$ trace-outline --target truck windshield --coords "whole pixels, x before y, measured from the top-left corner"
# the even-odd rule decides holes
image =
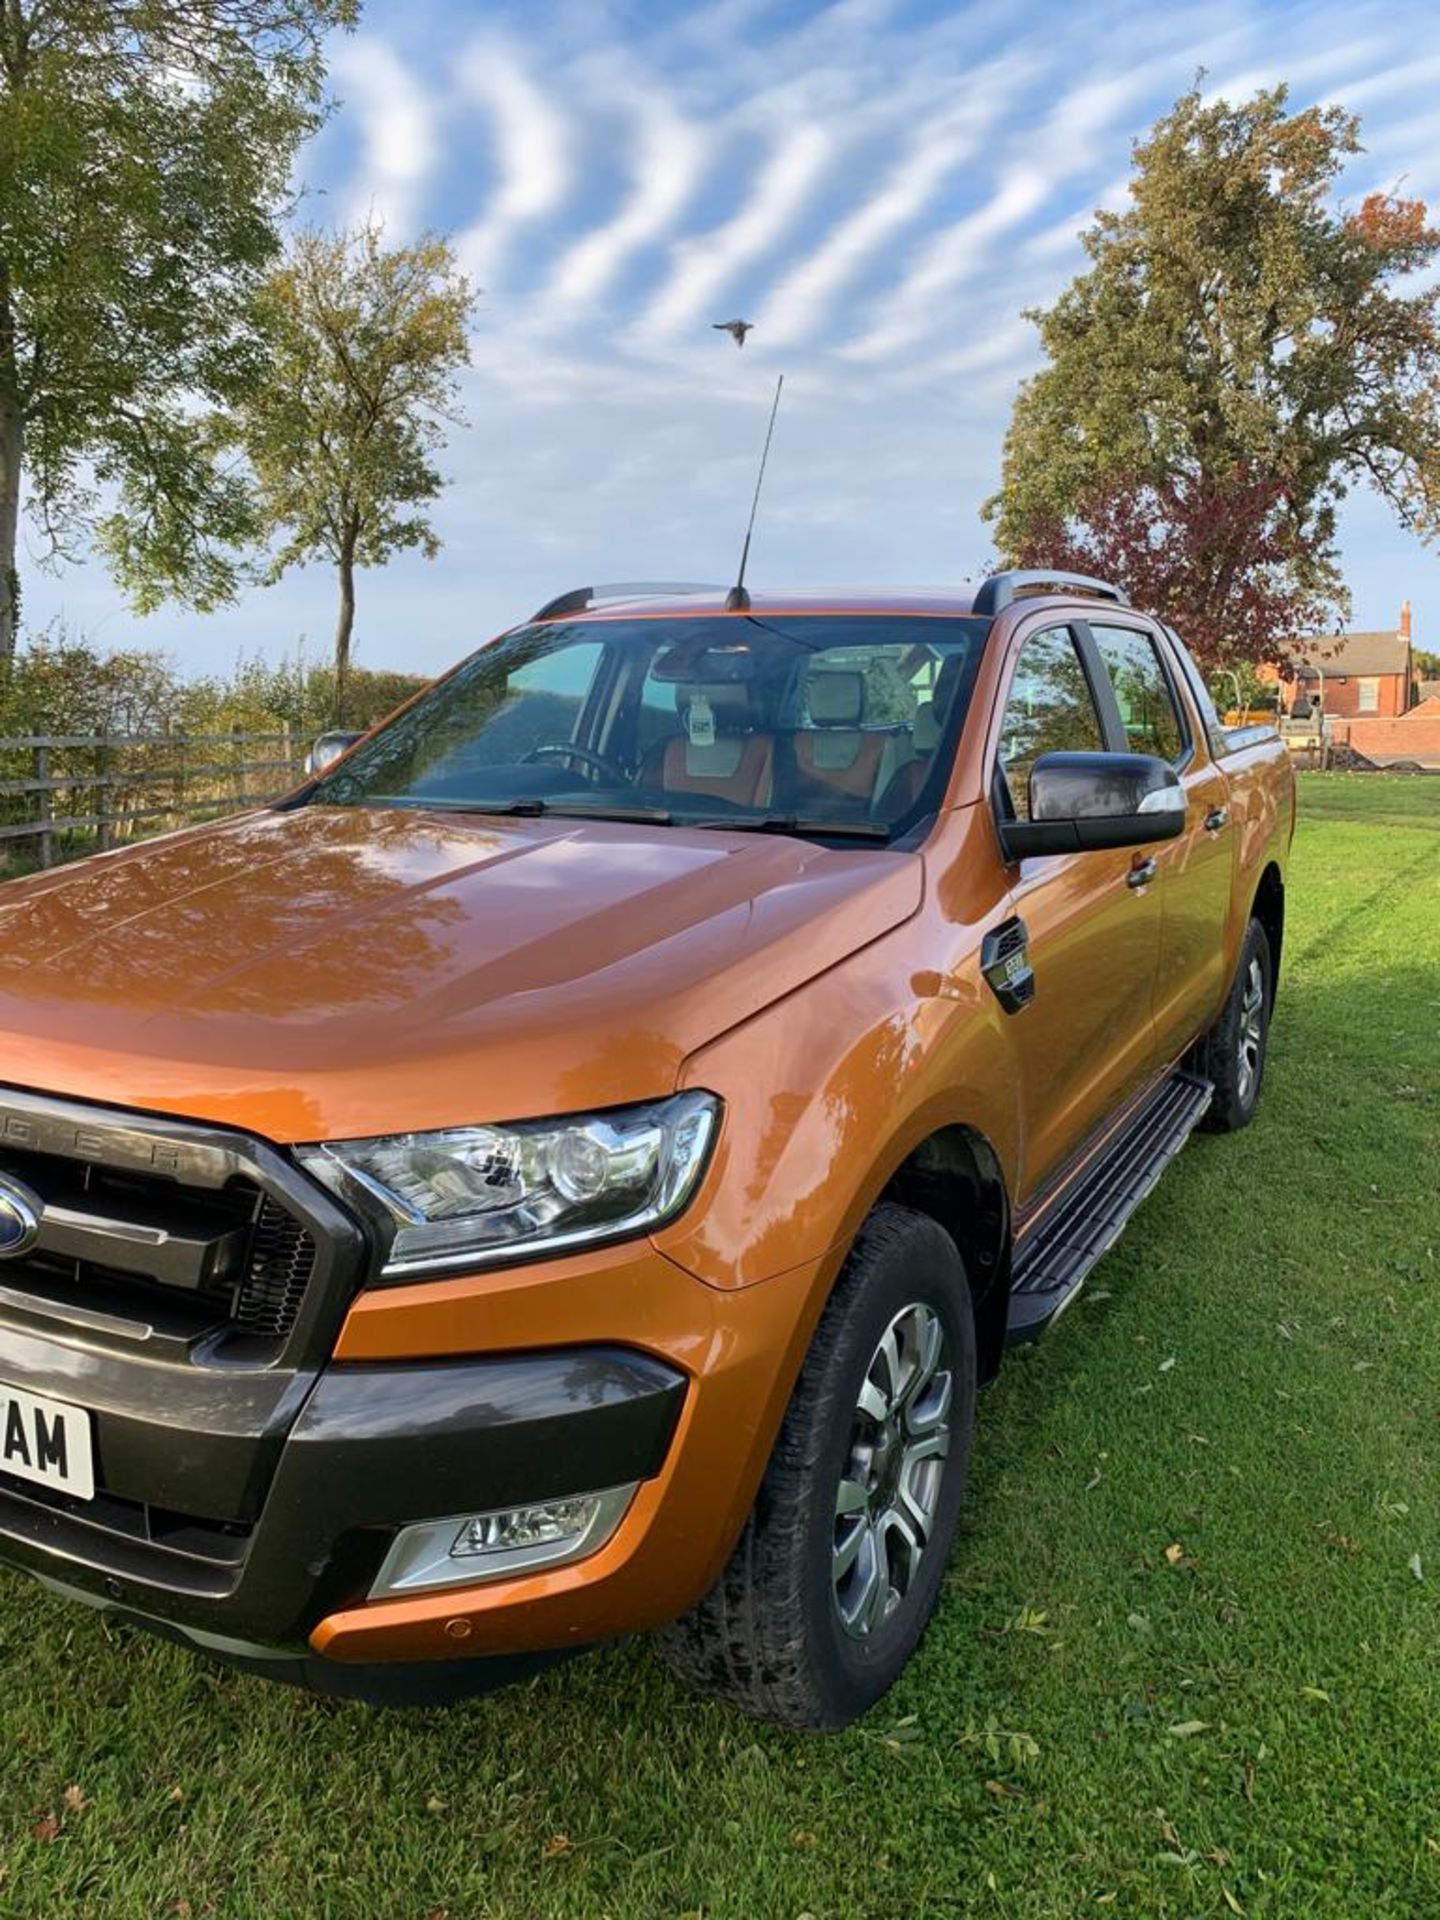
[[[964,618],[752,615],[550,622],[515,630],[482,649],[357,749],[304,796],[307,804],[640,818],[660,825],[717,826],[888,841],[938,805],[970,696],[988,622]]]

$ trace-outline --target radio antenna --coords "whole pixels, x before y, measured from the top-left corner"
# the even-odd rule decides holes
[[[747,610],[752,602],[744,585],[753,531],[783,386],[784,374],[778,376],[742,551],[736,584],[728,593],[725,605],[728,611]]]

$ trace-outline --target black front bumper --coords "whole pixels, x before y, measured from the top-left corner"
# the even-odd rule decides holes
[[[307,1636],[325,1614],[363,1602],[397,1528],[413,1522],[602,1489],[652,1477],[664,1460],[685,1393],[684,1376],[651,1356],[615,1346],[439,1362],[330,1367],[319,1374],[278,1445],[278,1462],[251,1525],[168,1511],[158,1526],[150,1508],[136,1524],[130,1504],[100,1490],[94,1503],[79,1502],[0,1474],[0,1559],[126,1614],[225,1643],[211,1650],[306,1660]],[[195,1477],[214,1436],[198,1435],[152,1402],[148,1413],[138,1404],[123,1423],[131,1482],[142,1480],[148,1451],[156,1487],[168,1484],[177,1453],[191,1457]],[[31,1363],[16,1380],[12,1335],[0,1336],[0,1378],[74,1400],[77,1396],[60,1354],[48,1370]],[[231,1430],[218,1444],[217,1457],[228,1458],[241,1437]],[[134,1391],[142,1402],[147,1384],[138,1368]],[[104,1480],[104,1427],[96,1441]]]

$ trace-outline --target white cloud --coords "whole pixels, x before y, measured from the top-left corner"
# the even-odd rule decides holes
[[[566,121],[510,48],[496,41],[473,44],[462,64],[461,79],[466,95],[487,109],[493,137],[496,184],[480,218],[457,237],[456,247],[462,264],[480,287],[494,286],[506,245],[522,227],[557,210],[571,185],[570,142]]]
[[[580,308],[605,292],[631,254],[665,235],[683,209],[701,174],[710,142],[706,133],[682,116],[656,90],[635,88],[622,90],[613,102],[633,128],[630,164],[633,185],[629,197],[612,219],[582,237],[558,261],[545,300],[562,308]]]
[[[984,244],[1002,236],[1045,203],[1053,184],[1047,173],[1031,165],[1014,166],[1002,176],[988,202],[947,228],[925,246],[899,289],[890,312],[888,300],[881,301],[883,317],[867,333],[841,350],[856,360],[883,361],[900,353],[931,330],[939,301],[972,272],[978,272]]]
[[[362,134],[362,157],[359,172],[347,191],[348,220],[359,223],[373,215],[399,236],[408,233],[416,224],[423,190],[434,171],[438,155],[437,110],[433,96],[387,42],[367,33],[338,43],[331,63],[348,111],[357,118]]]
[[[898,288],[877,302],[879,315],[867,331],[841,350],[851,359],[878,362],[897,356],[943,324],[953,291],[972,275],[994,270],[1003,256],[982,250],[1011,232],[1044,207],[1059,185],[1090,168],[1118,120],[1152,90],[1158,73],[1170,70],[1168,55],[1135,64],[1116,76],[1084,82],[1059,98],[1038,125],[1011,136],[1008,159],[1000,167],[990,197],[964,217],[935,233],[918,251]]]
[[[922,212],[947,178],[975,149],[988,114],[979,98],[957,118],[958,123],[927,132],[905,153],[872,197],[835,224],[820,246],[787,274],[756,316],[757,336],[767,346],[787,345],[814,332],[824,321],[827,305],[857,274],[870,254]]]
[[[772,248],[782,237],[819,181],[832,151],[832,139],[821,127],[811,124],[794,128],[777,143],[755,180],[751,192],[735,214],[721,226],[682,241],[674,250],[675,263],[669,279],[639,318],[633,337],[639,344],[661,344],[693,324],[730,318],[729,314],[711,310],[746,265]]]

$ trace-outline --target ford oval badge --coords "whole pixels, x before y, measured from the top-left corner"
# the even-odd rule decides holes
[[[32,1248],[39,1236],[44,1204],[37,1195],[22,1183],[4,1175],[0,1175],[0,1260],[20,1257]]]

